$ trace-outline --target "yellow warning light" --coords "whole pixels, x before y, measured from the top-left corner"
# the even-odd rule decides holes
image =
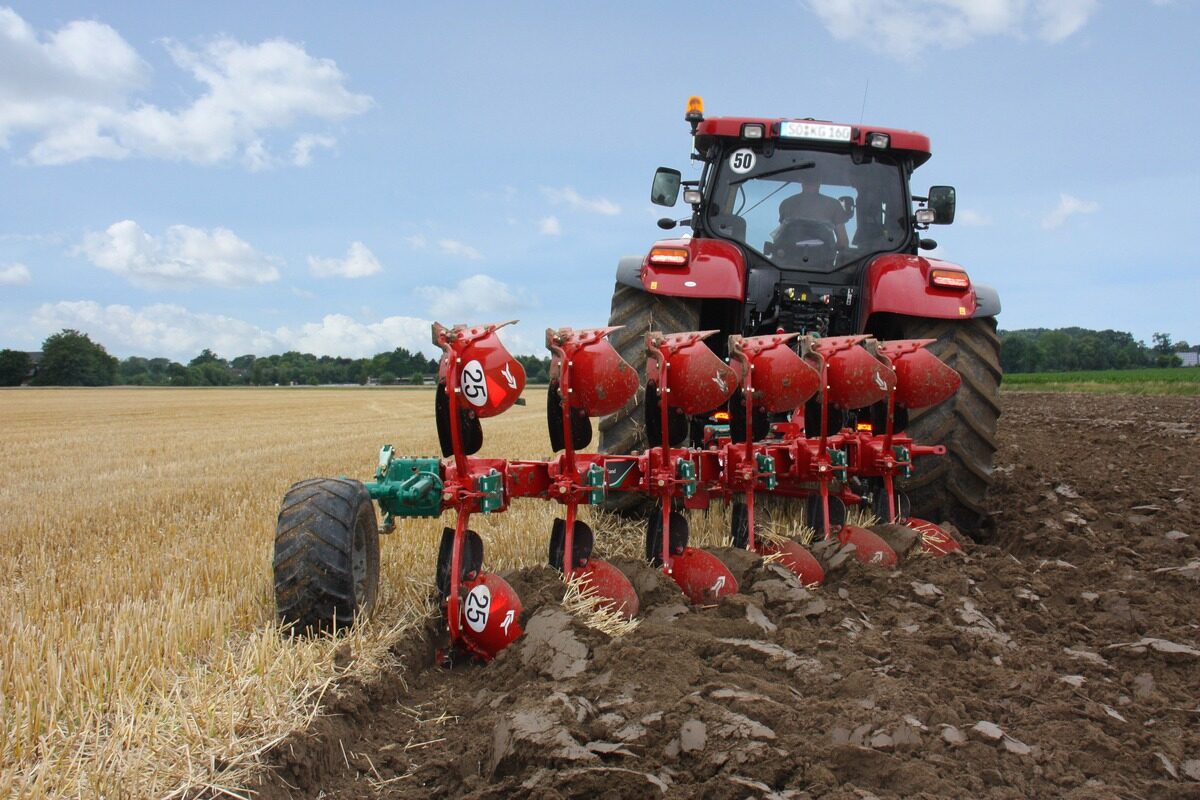
[[[869,434],[873,432],[873,426],[871,422],[856,422],[856,430],[860,432],[864,432]]]
[[[730,419],[730,414],[726,411],[719,411],[713,414],[713,419],[718,422],[728,422]]]
[[[697,114],[702,115],[704,111],[703,104],[703,99],[699,96],[689,96],[687,103],[687,115]]]

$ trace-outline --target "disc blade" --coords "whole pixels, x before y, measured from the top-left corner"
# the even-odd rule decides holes
[[[672,559],[672,577],[692,604],[704,605],[716,603],[724,596],[738,592],[738,584],[735,577],[720,559],[704,550],[687,547]]]
[[[633,619],[638,613],[640,608],[637,594],[628,577],[620,570],[608,562],[596,559],[575,574],[586,580],[598,597],[603,598],[598,607],[623,615],[627,619]]]
[[[463,644],[474,655],[484,661],[490,661],[502,650],[522,635],[523,631],[520,621],[522,606],[519,596],[506,581],[494,574],[481,574],[464,586],[467,594],[462,606],[461,632]]]
[[[906,525],[921,535],[921,546],[923,552],[936,556],[943,556],[951,552],[962,550],[961,544],[946,531],[936,524],[919,518],[912,517],[907,520]]]
[[[823,583],[825,573],[819,561],[805,548],[797,542],[789,540],[779,545],[767,545],[760,548],[760,553],[764,556],[780,554],[778,563],[794,573],[805,586],[814,586]]]
[[[898,560],[896,553],[882,538],[872,531],[856,526],[846,525],[838,533],[838,540],[842,545],[853,544],[856,548],[856,557],[858,561],[864,564],[888,567],[894,566]]]

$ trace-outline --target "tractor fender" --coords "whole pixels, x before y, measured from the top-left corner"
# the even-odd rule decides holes
[[[736,247],[721,240],[701,238],[680,238],[656,241],[652,248],[686,249],[688,253],[687,263],[681,266],[651,264],[648,255],[638,260],[637,282],[628,284],[652,294],[701,299],[731,299],[741,301],[745,298],[745,261],[742,252]],[[618,270],[618,283],[627,283],[626,278],[631,267],[629,257],[620,259]]]
[[[1002,309],[998,291],[991,285],[972,282],[976,295],[977,306],[973,317],[997,317]]]
[[[643,256],[626,256],[619,259],[616,276],[617,283],[644,290],[640,274],[644,258]]]
[[[964,319],[979,316],[978,286],[973,283],[966,289],[950,289],[931,286],[929,276],[932,269],[941,269],[965,271],[957,264],[916,255],[894,253],[879,256],[869,263],[864,278],[865,320],[877,313],[891,313],[923,318]],[[998,306],[998,297],[992,289],[991,294]]]

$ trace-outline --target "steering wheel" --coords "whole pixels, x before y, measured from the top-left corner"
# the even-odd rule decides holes
[[[771,255],[773,261],[795,264],[814,262],[832,262],[837,254],[837,237],[835,229],[831,223],[810,219],[797,218],[785,221],[776,231],[773,237]]]

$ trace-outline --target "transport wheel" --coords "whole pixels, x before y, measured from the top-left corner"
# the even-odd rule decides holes
[[[916,459],[912,477],[898,482],[898,487],[909,496],[912,516],[936,522],[948,521],[979,542],[994,535],[994,524],[987,513],[986,498],[991,483],[996,440],[997,421],[1000,415],[999,390],[1002,374],[995,317],[960,320],[946,320],[900,317],[892,338],[935,338],[928,349],[960,374],[963,384],[953,397],[935,406],[911,411],[907,431],[917,444],[945,444],[947,456]]]
[[[278,517],[273,563],[275,592],[278,618],[294,634],[312,634],[349,628],[358,614],[365,619],[372,613],[377,598],[380,564],[378,527],[374,506],[365,487],[358,480],[341,479],[310,479],[294,484],[285,495]]]
[[[599,453],[626,454],[647,449],[643,408],[645,395],[646,369],[645,334],[650,331],[674,333],[696,330],[699,326],[700,310],[698,302],[688,299],[651,294],[618,282],[614,291],[608,325],[625,327],[610,333],[609,339],[616,350],[639,373],[639,387],[633,399],[617,413],[602,418],[599,424]],[[626,515],[643,512],[650,507],[646,499],[636,493],[609,492],[604,505],[606,510]]]

